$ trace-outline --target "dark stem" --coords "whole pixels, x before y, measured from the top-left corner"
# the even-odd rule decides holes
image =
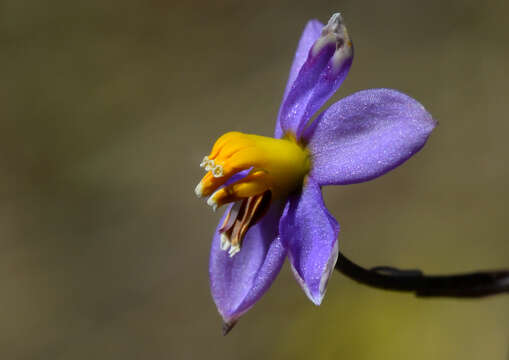
[[[505,293],[509,293],[509,270],[483,271],[463,274],[451,275],[435,275],[431,276],[423,274],[420,270],[402,270],[395,268],[386,266],[373,268],[368,270],[354,263],[347,258],[340,251],[335,268],[340,272],[353,280],[366,285],[387,290],[414,292],[416,296],[423,297],[451,297],[455,298],[468,297],[481,297]]]

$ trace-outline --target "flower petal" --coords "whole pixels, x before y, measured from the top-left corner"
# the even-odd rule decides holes
[[[371,89],[358,92],[339,101],[323,112],[305,132],[303,136],[306,140],[313,159],[311,174],[320,185],[357,183],[375,178],[400,165],[423,147],[436,123],[420,103],[401,92],[389,89]]]
[[[339,87],[346,76],[351,65],[353,57],[353,46],[339,13],[333,15],[327,25],[323,28],[320,36],[309,49],[308,56],[292,84],[283,101],[278,116],[278,122],[282,133],[291,133],[299,138],[302,131],[315,112],[322,106]]]
[[[281,212],[281,206],[274,204],[260,222],[250,228],[246,234],[240,252],[231,258],[226,251],[221,250],[220,237],[218,230],[224,220],[225,214],[216,229],[212,244],[209,269],[210,282],[212,295],[219,312],[227,324],[232,324],[243,314],[252,307],[257,300],[266,292],[279,272],[284,261],[286,252],[277,236],[278,230],[278,224]]]
[[[299,41],[299,42],[290,71],[289,76],[283,98],[283,104],[302,66],[305,62],[308,56],[309,51],[314,42],[320,37],[322,29],[324,25],[318,20],[312,20],[307,23]],[[280,138],[284,135],[279,121],[280,116],[278,116],[275,131],[275,137]]]
[[[324,204],[320,187],[312,178],[308,177],[301,194],[291,196],[286,206],[279,225],[280,235],[284,245],[288,250],[288,255],[294,275],[310,300],[317,305],[321,303],[325,293],[328,280],[337,260],[338,254],[338,245],[337,236],[339,232],[339,226],[337,222],[330,214]]]

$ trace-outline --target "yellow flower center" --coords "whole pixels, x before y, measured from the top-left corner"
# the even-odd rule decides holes
[[[201,165],[207,172],[195,189],[196,194],[200,197],[205,196],[210,196],[207,202],[214,210],[218,207],[228,203],[235,203],[227,216],[220,230],[222,237],[222,246],[225,250],[229,248],[231,257],[240,250],[241,241],[248,228],[261,218],[270,205],[271,199],[283,198],[301,187],[304,178],[310,169],[310,156],[306,149],[297,143],[293,136],[288,136],[282,139],[278,139],[236,132],[229,132],[220,137],[214,145],[210,154],[203,159]],[[236,174],[249,169],[248,174],[236,181],[226,185],[227,181]]]
[[[218,206],[262,193],[270,189],[273,197],[279,198],[287,195],[298,188],[301,184],[310,167],[309,153],[291,137],[279,139],[255,135],[245,134],[238,132],[229,132],[220,137],[215,143],[209,156],[205,157],[201,165],[207,172],[199,184],[196,190],[198,196],[208,196],[212,194],[211,198]],[[219,188],[223,185],[234,175],[247,169],[251,169],[248,175],[240,180],[215,192]]]

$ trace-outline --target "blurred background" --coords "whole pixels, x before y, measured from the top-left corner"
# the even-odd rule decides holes
[[[305,22],[314,17],[326,22],[333,11],[341,11],[355,44],[356,59],[347,79],[333,101],[363,88],[395,87],[421,101],[440,123],[424,150],[396,171],[369,183],[325,189],[326,204],[341,224],[340,250],[364,266],[387,265],[422,269],[431,274],[509,267],[508,215],[509,205],[509,155],[507,105],[509,47],[507,27],[508,4],[504,1],[289,1],[161,1],[67,1],[3,0],[0,4],[0,341],[0,359],[259,359],[509,359],[509,297],[502,296],[480,300],[425,299],[367,288],[335,272],[322,307],[314,307],[305,297],[286,265],[271,289],[226,338],[221,336],[221,321],[208,290],[208,260],[211,235],[219,217],[192,192],[202,175],[199,163],[218,136],[231,129],[271,136],[293,54]]]

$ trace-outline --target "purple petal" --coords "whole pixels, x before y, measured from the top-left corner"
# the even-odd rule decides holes
[[[400,165],[423,147],[436,123],[420,103],[406,95],[397,91],[388,89],[371,89],[358,92],[339,101],[323,112],[305,132],[304,137],[308,143],[308,148],[313,156],[311,175],[320,185],[357,183],[375,178]]]
[[[286,253],[277,235],[278,231],[278,224],[281,213],[281,205],[273,204],[266,215],[255,225],[249,229],[243,241],[241,251],[233,257],[229,257],[228,252],[220,249],[220,237],[218,230],[224,220],[225,214],[216,229],[212,244],[209,269],[212,296],[221,315],[226,323],[232,324],[243,314],[252,307],[257,300],[266,292],[279,272],[284,261]]]
[[[339,14],[334,14],[323,29],[320,36],[310,48],[307,59],[301,67],[297,76],[293,82],[282,103],[278,117],[278,124],[276,128],[276,136],[280,125],[282,134],[290,133],[299,138],[302,131],[315,112],[326,102],[339,87],[346,76],[351,65],[353,57],[353,46],[350,40],[346,29]]]
[[[309,51],[314,42],[320,37],[323,24],[317,20],[310,20],[307,24],[301,36],[293,61],[283,98],[283,104],[302,66],[305,62],[308,56]],[[281,128],[279,120],[280,116],[278,116],[275,132],[275,137],[280,139],[283,135],[283,132]]]
[[[308,177],[301,194],[293,195],[286,205],[279,227],[280,235],[284,245],[288,250],[288,255],[294,275],[311,301],[317,305],[321,303],[325,293],[328,280],[337,260],[338,254],[338,245],[337,236],[339,232],[339,226],[337,222],[330,214],[324,204],[320,187],[312,178]]]

